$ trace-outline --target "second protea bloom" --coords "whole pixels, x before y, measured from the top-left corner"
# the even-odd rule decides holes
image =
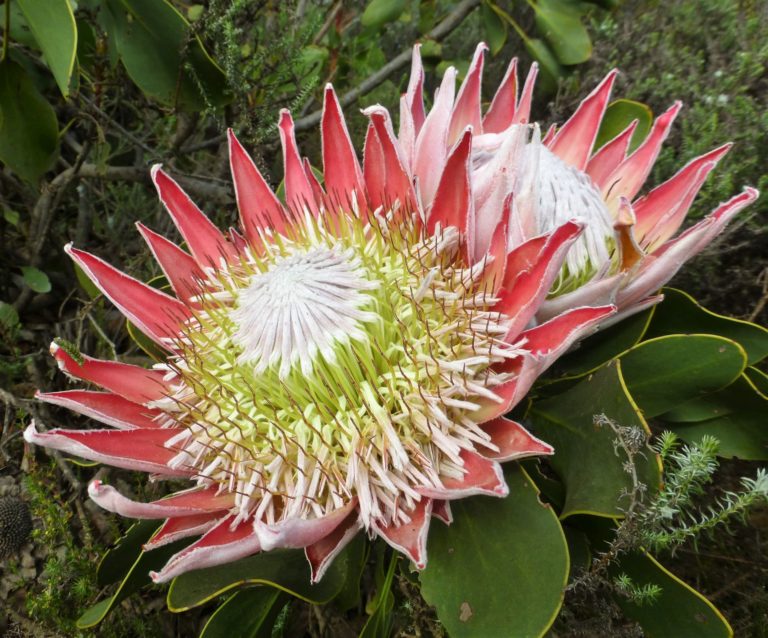
[[[671,279],[685,262],[705,248],[738,212],[757,198],[758,192],[751,187],[724,203],[704,219],[675,238],[702,184],[731,146],[727,144],[691,161],[672,178],[638,197],[682,104],[678,102],[656,119],[646,139],[634,152],[628,152],[637,121],[597,150],[594,146],[618,71],[611,71],[562,126],[551,126],[543,136],[538,125],[531,125],[531,101],[538,67],[534,64],[520,92],[514,59],[484,115],[481,106],[481,85],[485,44],[479,44],[458,95],[455,90],[456,69],[447,69],[429,112],[425,112],[423,100],[424,73],[417,44],[415,48],[409,89],[401,101],[399,139],[410,174],[419,185],[420,204],[428,209],[436,192],[441,166],[467,126],[473,127],[472,169],[474,217],[471,251],[475,256],[484,254],[500,221],[506,224],[510,248],[538,235],[550,231],[577,215],[587,227],[568,254],[563,269],[536,317],[542,321],[575,306],[614,302],[619,310],[612,321],[652,305],[662,298],[655,292]]]
[[[70,376],[99,386],[102,391],[74,390],[39,395],[41,399],[94,418],[112,429],[38,431],[33,423],[24,435],[31,442],[105,463],[187,483],[184,489],[153,503],[136,502],[96,480],[89,487],[90,496],[104,508],[128,517],[165,519],[147,550],[188,536],[200,536],[152,576],[159,583],[191,569],[215,565],[274,548],[304,548],[316,581],[341,549],[361,529],[407,554],[419,568],[426,564],[426,538],[431,516],[450,522],[450,500],[481,494],[502,497],[508,492],[499,463],[553,450],[504,415],[521,399],[536,378],[559,354],[615,311],[614,306],[575,308],[532,328],[532,319],[561,271],[566,254],[582,232],[582,223],[570,220],[509,250],[506,222],[499,218],[483,251],[475,250],[471,168],[472,130],[465,128],[441,165],[429,206],[424,208],[385,111],[372,112],[363,167],[355,154],[333,88],[326,88],[322,124],[323,184],[298,152],[290,115],[283,111],[279,123],[284,159],[286,202],[279,201],[233,135],[229,137],[231,166],[242,230],[222,234],[159,166],[151,174],[160,196],[190,251],[138,225],[175,294],[144,285],[92,255],[69,245],[65,250],[122,313],[167,353],[167,361],[150,369],[90,358],[59,344],[51,347],[59,367]]]

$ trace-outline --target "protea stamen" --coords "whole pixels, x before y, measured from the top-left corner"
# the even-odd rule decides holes
[[[311,216],[294,226],[291,239],[264,245],[260,254],[247,248],[235,264],[210,272],[203,289],[191,298],[196,304],[174,344],[168,365],[176,372],[174,426],[185,428],[165,444],[177,452],[168,466],[192,470],[201,486],[216,484],[235,495],[236,523],[247,518],[269,525],[293,518],[323,517],[357,494],[364,528],[404,523],[426,489],[445,489],[441,477],[461,479],[465,473],[461,451],[500,450],[472,418],[483,400],[503,401],[492,391],[512,376],[490,368],[525,352],[505,340],[511,319],[491,307],[498,301],[485,277],[491,257],[469,266],[460,256],[460,234],[454,226],[430,235],[417,217],[405,218],[395,232],[378,217],[340,216],[332,233]]]

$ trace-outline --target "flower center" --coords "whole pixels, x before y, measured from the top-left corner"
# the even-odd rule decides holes
[[[238,326],[233,339],[242,350],[239,363],[254,363],[257,375],[280,360],[279,377],[284,380],[293,365],[299,361],[304,375],[312,371],[312,363],[319,351],[327,361],[333,362],[335,358],[333,343],[350,339],[366,339],[366,334],[359,326],[360,322],[375,320],[378,316],[361,308],[372,300],[365,292],[379,285],[374,281],[368,281],[359,261],[350,250],[341,251],[333,248],[317,247],[305,252],[297,251],[285,257],[278,257],[266,272],[253,274],[246,288],[238,294],[237,307],[232,313],[232,318]]]
[[[543,146],[539,150],[538,193],[538,233],[550,232],[575,216],[586,220],[586,228],[581,236],[568,252],[559,280],[554,285],[551,295],[562,294],[579,286],[592,277],[602,265],[610,262],[613,252],[613,239],[614,235],[612,218],[600,192],[586,173],[568,164]]]
[[[520,348],[505,341],[510,319],[489,307],[495,302],[483,277],[485,262],[469,267],[459,257],[459,232],[453,227],[429,237],[415,218],[391,225],[376,219],[370,224],[350,215],[337,220],[332,233],[317,219],[306,220],[287,237],[273,236],[260,252],[247,250],[241,261],[212,279],[170,365],[180,380],[174,395],[174,425],[183,429],[168,444],[179,452],[170,465],[192,467],[203,484],[217,483],[235,494],[240,520],[252,517],[270,524],[294,516],[321,516],[356,497],[364,525],[410,521],[408,514],[421,498],[418,488],[441,488],[446,477],[460,478],[464,473],[461,451],[495,447],[472,417],[480,407],[479,398],[499,400],[493,390],[511,377],[493,370],[492,365],[520,355]]]

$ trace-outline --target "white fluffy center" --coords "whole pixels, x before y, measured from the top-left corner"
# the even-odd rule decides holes
[[[269,367],[280,362],[280,378],[286,377],[293,365],[299,362],[304,374],[311,372],[313,361],[319,352],[329,363],[334,361],[334,343],[345,343],[350,339],[366,339],[366,333],[358,327],[360,322],[375,321],[376,315],[363,309],[370,298],[364,291],[376,288],[379,283],[367,279],[363,267],[351,251],[317,247],[310,250],[277,257],[266,271],[252,276],[249,285],[240,292],[232,316],[237,328],[233,339],[243,349],[239,359],[241,363],[254,363],[256,373],[262,373]]]
[[[565,263],[567,271],[572,278],[592,274],[597,267],[610,263],[612,247],[611,242],[614,235],[611,215],[600,193],[589,176],[582,171],[568,164],[542,145],[539,150],[538,195],[538,215],[539,233],[549,232],[575,217],[584,219],[588,225],[580,238],[568,252]]]

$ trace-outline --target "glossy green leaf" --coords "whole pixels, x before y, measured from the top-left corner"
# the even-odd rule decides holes
[[[684,439],[691,442],[699,441],[705,435],[715,436],[720,443],[717,455],[725,457],[736,457],[748,460],[768,460],[768,430],[766,418],[768,414],[768,398],[759,391],[746,375],[742,375],[734,383],[720,391],[687,403],[660,417],[668,427]],[[710,414],[716,415],[711,418],[702,418]]]
[[[638,605],[616,595],[616,601],[625,613],[627,617],[638,622],[647,638],[679,638],[689,636],[699,638],[729,638],[734,635],[728,623],[719,611],[703,596],[666,569],[648,554],[633,553],[622,557],[611,570],[612,575],[616,576],[621,573],[627,574],[637,586],[655,584],[661,588],[661,594],[652,604]]]
[[[376,29],[390,22],[397,20],[406,8],[406,0],[371,0],[367,5],[360,19],[363,26]]]
[[[231,596],[215,611],[203,628],[199,638],[231,638],[235,636],[239,638],[260,638],[264,636],[271,636],[272,621],[276,611],[279,611],[278,602],[282,595],[280,590],[268,587],[253,587],[241,589]]]
[[[511,492],[507,498],[476,497],[454,501],[452,507],[455,522],[449,527],[436,522],[431,526],[428,543],[428,566],[420,575],[423,597],[437,609],[438,617],[453,638],[490,636],[539,636],[544,634],[554,620],[562,603],[563,589],[569,572],[569,558],[563,531],[552,508],[541,504],[535,485],[517,464],[507,464],[505,476]]]
[[[553,376],[578,377],[593,371],[599,367],[637,344],[646,332],[654,309],[643,312],[633,315],[607,328],[584,340],[576,349],[562,357],[553,367]]]
[[[10,6],[10,41],[20,44],[32,50],[39,50],[39,46],[26,19],[17,2],[11,1]]]
[[[120,584],[115,594],[101,601],[84,612],[77,621],[77,627],[83,629],[93,627],[102,621],[106,616],[117,604],[142,587],[151,583],[149,572],[160,568],[175,554],[191,543],[193,539],[184,539],[148,552],[141,552]]]
[[[149,540],[160,525],[160,521],[154,520],[143,520],[133,524],[118,541],[113,548],[109,549],[102,557],[97,570],[97,583],[101,587],[117,582],[125,577],[142,552],[142,545]]]
[[[748,367],[744,373],[760,394],[768,398],[768,374],[754,367]]]
[[[506,23],[490,5],[489,3],[482,3],[480,10],[480,15],[484,33],[492,55],[498,54],[506,42],[508,35],[508,29]]]
[[[65,98],[69,95],[71,80],[75,65],[78,34],[72,9],[68,0],[16,0],[35,39],[42,52],[46,62],[52,73],[61,92]]]
[[[624,457],[617,454],[614,442],[617,436],[609,426],[597,427],[594,423],[594,416],[603,414],[623,427],[634,427],[649,433],[648,427],[628,393],[622,378],[620,362],[612,362],[590,375],[562,394],[532,403],[529,415],[535,434],[555,447],[555,453],[548,462],[565,483],[566,495],[561,518],[583,513],[608,517],[622,515],[627,504],[623,496],[632,486],[630,477],[623,469]],[[649,450],[636,460],[638,479],[651,490],[661,482],[658,460]]]
[[[592,51],[592,44],[587,31],[581,19],[581,14],[578,4],[562,0],[538,0],[534,6],[536,24],[543,37],[548,41],[557,59],[561,64],[568,65],[580,64],[590,58]]]
[[[648,336],[652,337],[675,333],[694,333],[719,335],[737,342],[743,347],[747,354],[749,364],[753,365],[768,356],[768,329],[753,323],[716,314],[702,307],[689,295],[682,291],[666,287],[663,291],[665,299],[657,308],[648,330]]]
[[[26,285],[35,292],[40,293],[46,293],[51,291],[51,284],[47,274],[35,267],[29,266],[23,266],[21,269],[23,278]]]
[[[631,139],[628,152],[634,151],[648,135],[653,121],[653,113],[647,105],[636,101],[625,99],[618,99],[609,104],[601,123],[593,148],[596,150],[600,148],[606,143],[614,138],[627,128],[633,120],[639,120]]]
[[[645,341],[631,349],[621,357],[623,375],[631,395],[647,418],[662,414],[692,399],[720,389],[732,383],[744,371],[746,364],[746,354],[740,345],[726,338],[712,335],[670,335]]]
[[[29,182],[34,183],[51,167],[58,154],[58,125],[55,112],[51,106],[38,91],[24,70],[12,61],[6,59],[0,66],[0,160],[21,177]]]
[[[323,604],[333,599],[342,589],[347,573],[348,547],[332,563],[322,580],[314,586],[310,584],[310,567],[302,550],[273,550],[242,559],[236,562],[183,574],[173,580],[168,593],[168,608],[174,612],[180,612],[202,604],[234,588],[251,584],[268,585],[282,590],[298,598],[317,604]]]
[[[164,103],[193,110],[224,105],[228,100],[226,93],[226,79],[222,71],[209,56],[196,36],[191,36],[189,24],[168,0],[105,0],[114,27],[115,45],[128,74],[142,91]]]
[[[528,38],[524,40],[524,45],[529,54],[534,58],[539,65],[540,71],[539,84],[546,95],[556,91],[561,78],[565,76],[565,70],[557,60],[546,42],[537,38]]]

